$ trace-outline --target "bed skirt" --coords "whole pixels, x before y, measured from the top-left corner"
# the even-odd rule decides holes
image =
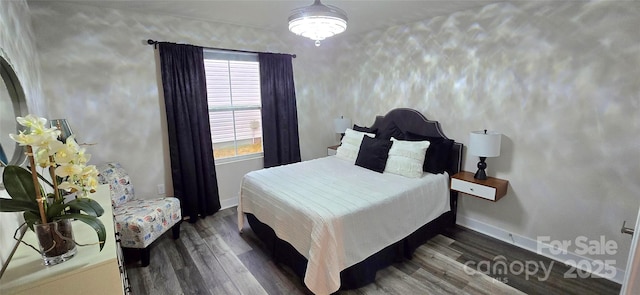
[[[374,282],[377,271],[386,267],[396,262],[400,262],[404,259],[410,259],[417,248],[433,237],[442,232],[446,228],[454,225],[455,221],[454,211],[448,211],[417,230],[403,239],[383,249],[362,261],[340,272],[341,285],[339,290],[346,290],[358,288]],[[287,242],[280,239],[276,236],[274,231],[267,225],[258,220],[255,216],[249,213],[245,213],[250,226],[254,232],[262,241],[270,253],[273,260],[277,263],[281,263],[290,267],[297,276],[303,281],[307,264],[307,259],[302,255],[292,246]]]

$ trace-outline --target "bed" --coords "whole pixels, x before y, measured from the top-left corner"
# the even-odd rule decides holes
[[[389,173],[380,173],[363,168],[342,157],[333,156],[251,172],[243,178],[238,209],[238,226],[240,231],[244,226],[245,216],[256,235],[265,243],[275,261],[287,265],[301,278],[308,289],[315,294],[329,294],[341,289],[358,288],[374,281],[376,271],[403,259],[410,259],[415,249],[448,226],[455,224],[457,201],[457,194],[449,189],[449,177],[460,170],[462,145],[447,138],[443,133],[438,122],[428,120],[420,113],[411,109],[395,109],[383,116],[378,116],[371,127],[358,127],[385,139],[394,138],[406,141],[419,141],[427,139],[431,142],[424,165],[424,171],[416,178]],[[433,160],[437,160],[438,171],[432,171]]]

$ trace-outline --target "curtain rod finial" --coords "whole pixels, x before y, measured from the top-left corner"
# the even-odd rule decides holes
[[[151,39],[147,39],[146,42],[149,45],[153,45],[155,50],[156,48],[157,50],[157,46],[159,42]]]

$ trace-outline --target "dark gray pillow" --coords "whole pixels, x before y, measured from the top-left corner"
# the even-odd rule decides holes
[[[355,164],[358,166],[372,170],[381,173],[384,171],[388,157],[388,153],[393,143],[388,140],[383,140],[370,137],[365,135],[361,144],[360,148]]]
[[[399,140],[403,140],[405,139],[405,135],[404,134],[397,125],[393,122],[392,122],[384,129],[380,129],[376,134],[376,138],[388,140],[392,138],[393,137]]]
[[[438,174],[446,171],[449,161],[454,142],[454,140],[438,137],[425,136],[407,132],[405,139],[409,141],[421,141],[428,140],[430,144],[426,152],[425,163],[424,161],[423,171]]]
[[[352,129],[355,131],[357,131],[362,132],[375,134],[376,133],[378,129],[377,128],[373,129],[368,127],[362,127],[355,124],[354,124]]]

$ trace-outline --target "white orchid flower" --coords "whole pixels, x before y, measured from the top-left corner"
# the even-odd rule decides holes
[[[96,189],[99,183],[96,177],[90,177],[87,183],[86,183],[88,187],[89,187],[91,192],[95,192]]]
[[[16,118],[17,122],[21,125],[29,128],[44,129],[44,125],[45,125],[47,121],[45,118],[41,118],[33,115],[31,114],[26,115],[28,116],[22,117],[18,117]]]
[[[65,145],[61,142],[56,139],[52,139],[50,138],[43,142],[40,148],[43,148],[47,150],[50,156],[54,155],[59,151],[64,148]]]
[[[39,167],[46,168],[52,166],[53,163],[51,163],[48,151],[45,149],[39,149],[33,152],[33,154],[34,160]]]
[[[97,177],[99,173],[95,165],[87,165],[89,166],[85,166],[82,172],[82,176],[85,177],[93,177],[93,178]]]
[[[56,163],[60,164],[64,164],[75,163],[77,158],[77,150],[71,146],[67,144],[62,144],[62,147],[57,151],[55,155],[55,159]]]
[[[81,164],[85,164],[90,160],[91,156],[91,154],[85,153],[85,149],[83,148],[78,152],[77,157],[77,163]]]
[[[77,143],[75,139],[75,135],[70,135],[66,140],[66,145],[67,145],[71,148],[72,148],[77,151],[78,149],[79,151],[80,147]]]
[[[25,117],[18,117],[17,119],[18,123],[28,128],[28,132],[22,131],[17,135],[13,134],[8,135],[21,145],[29,145],[35,147],[41,147],[44,145],[48,145],[52,142],[57,141],[57,137],[60,135],[60,131],[55,128],[47,128],[44,126],[47,120],[43,118],[39,118],[32,115],[29,115]]]
[[[82,172],[83,168],[82,166],[74,164],[63,164],[59,166],[55,169],[56,176],[57,175],[63,177],[74,176],[79,174]]]
[[[31,146],[33,158],[37,165],[44,168],[49,167],[55,167],[55,172],[58,177],[62,178],[62,183],[59,184],[58,188],[72,192],[77,192],[80,197],[87,197],[90,192],[94,192],[98,185],[98,171],[94,165],[86,165],[91,156],[85,149],[78,144],[73,136],[69,137],[64,144],[57,139],[62,134],[60,130],[54,127],[48,127],[46,119],[29,114],[24,117],[19,117],[16,119],[20,125],[27,127],[27,130],[18,132],[19,134],[10,134],[11,138],[21,145],[26,145]]]
[[[23,146],[28,145],[32,145],[38,141],[40,140],[37,137],[30,134],[25,134],[24,131],[20,131],[20,133],[18,134],[9,134],[10,138],[19,143],[19,145]]]
[[[80,186],[67,181],[64,181],[58,185],[58,188],[66,191],[73,192],[82,191],[82,187]]]

